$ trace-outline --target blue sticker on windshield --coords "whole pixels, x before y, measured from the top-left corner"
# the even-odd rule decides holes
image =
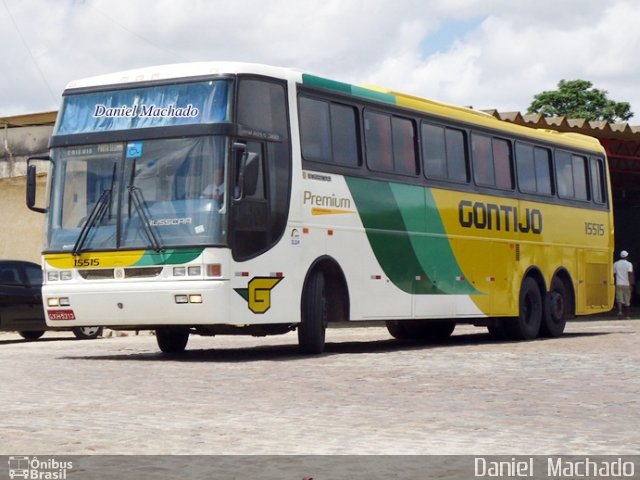
[[[143,148],[142,142],[132,142],[127,144],[127,158],[140,158],[142,155],[142,146]]]

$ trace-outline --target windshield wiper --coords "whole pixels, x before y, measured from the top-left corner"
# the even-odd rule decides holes
[[[130,200],[139,216],[141,220],[142,228],[155,251],[158,252],[164,251],[164,247],[161,243],[153,225],[151,223],[151,216],[145,202],[140,189],[132,185],[131,184],[128,188]]]
[[[87,220],[83,226],[72,250],[72,254],[75,256],[79,255],[91,229],[100,221],[101,221],[105,214],[110,209],[112,190],[110,189],[105,189],[102,193],[91,211]]]
[[[91,211],[87,220],[81,229],[80,234],[72,250],[72,254],[75,256],[79,255],[91,229],[100,221],[101,221],[107,211],[109,212],[108,218],[111,219],[111,209],[112,203],[111,201],[115,182],[117,165],[114,161],[112,173],[110,188],[104,190],[101,194],[98,200]]]

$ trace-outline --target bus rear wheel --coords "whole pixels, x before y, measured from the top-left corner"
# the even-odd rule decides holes
[[[538,335],[542,321],[543,311],[543,303],[540,289],[536,281],[530,277],[526,277],[523,281],[521,288],[519,299],[519,316],[505,321],[505,328],[508,338],[514,340],[534,340]]]
[[[551,287],[546,300],[545,310],[543,320],[541,326],[540,335],[546,337],[557,337],[563,334],[565,328],[567,319],[569,306],[567,292],[564,282],[558,278],[554,278],[551,284]]]
[[[311,274],[305,286],[303,295],[301,312],[302,316],[301,322],[297,329],[299,347],[302,352],[308,354],[319,354],[324,351],[327,320],[325,286],[325,280],[323,272],[315,269]]]
[[[189,327],[162,327],[155,330],[157,343],[162,352],[171,354],[184,352],[189,338]]]

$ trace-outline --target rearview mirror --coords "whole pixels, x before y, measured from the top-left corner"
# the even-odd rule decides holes
[[[26,205],[31,210],[40,213],[46,213],[46,208],[36,207],[37,175],[37,169],[35,165],[30,162],[36,160],[42,160],[51,161],[51,157],[47,156],[37,156],[29,157],[27,161],[26,194]]]

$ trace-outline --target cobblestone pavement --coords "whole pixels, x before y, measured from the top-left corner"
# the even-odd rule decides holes
[[[436,343],[404,343],[393,340],[384,328],[329,329],[326,354],[309,357],[297,354],[295,334],[266,338],[234,337],[191,337],[185,356],[167,358],[158,352],[155,338],[147,333],[79,342],[69,333],[48,332],[39,342],[25,342],[14,333],[0,333],[1,394],[0,455],[72,454],[473,454],[477,455],[590,454],[640,454],[640,320],[573,321],[562,338],[516,343],[492,341],[483,329],[460,325],[450,339]]]

